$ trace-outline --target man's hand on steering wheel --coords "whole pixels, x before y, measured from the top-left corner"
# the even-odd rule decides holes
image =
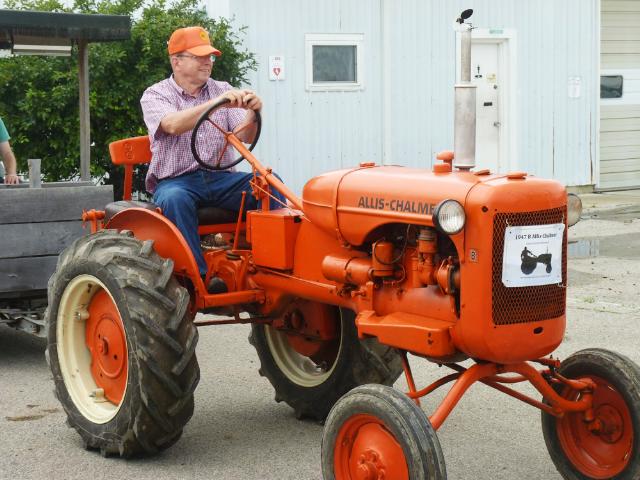
[[[230,90],[219,96],[207,110],[201,115],[193,129],[190,142],[192,154],[201,167],[208,170],[221,170],[230,168],[244,160],[243,154],[232,162],[221,165],[222,160],[229,142],[229,135],[234,136],[241,141],[250,145],[247,149],[250,153],[257,143],[261,133],[261,119],[260,110],[262,103],[260,99],[252,90]],[[205,122],[216,128],[224,135],[225,140],[217,158],[212,164],[205,163],[200,156],[197,147],[198,132]],[[214,122],[211,115],[221,107],[228,108],[242,108],[252,112],[252,118],[247,118],[230,133]]]
[[[250,90],[229,90],[220,96],[217,100],[225,98],[229,100],[228,108],[241,108],[256,111],[260,111],[262,107],[262,102],[259,96],[254,92]]]

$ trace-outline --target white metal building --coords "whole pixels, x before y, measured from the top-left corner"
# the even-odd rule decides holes
[[[299,192],[308,178],[331,169],[356,165],[361,161],[429,167],[437,152],[453,147],[453,86],[456,80],[457,50],[453,23],[462,10],[473,7],[474,40],[472,64],[478,87],[478,167],[501,171],[523,170],[537,175],[557,179],[572,187],[598,184],[599,0],[537,0],[533,3],[514,0],[269,0],[208,0],[209,15],[232,17],[238,26],[247,25],[246,47],[257,54],[259,69],[251,78],[251,84],[265,100],[263,139],[257,150],[261,159],[283,175],[286,182]]]

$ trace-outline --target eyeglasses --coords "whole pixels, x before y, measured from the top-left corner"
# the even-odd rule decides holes
[[[211,63],[215,63],[216,59],[215,55],[205,56],[199,56],[183,54],[179,54],[174,56],[181,58],[186,58],[193,59],[198,62],[212,61],[211,62]]]

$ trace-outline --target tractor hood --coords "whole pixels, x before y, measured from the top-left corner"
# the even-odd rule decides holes
[[[389,223],[404,223],[432,225],[432,212],[440,201],[447,199],[455,199],[464,206],[468,191],[482,179],[471,172],[437,173],[424,169],[414,169],[396,166],[367,166],[354,169],[333,171],[311,179],[305,186],[303,192],[303,207],[305,215],[320,228],[344,241],[356,246],[360,245],[365,241],[368,234],[376,228]]]

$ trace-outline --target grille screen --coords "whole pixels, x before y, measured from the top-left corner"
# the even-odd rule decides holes
[[[507,226],[523,226],[562,223],[566,215],[566,207],[548,210],[520,213],[499,213],[494,217],[492,280],[493,287],[492,310],[494,324],[499,325],[533,322],[557,317],[565,314],[566,294],[566,288],[555,284],[529,287],[518,287],[506,288],[502,282],[502,264],[505,230]],[[566,261],[567,233],[565,228],[563,243],[562,274],[562,284],[567,285],[567,266]]]

